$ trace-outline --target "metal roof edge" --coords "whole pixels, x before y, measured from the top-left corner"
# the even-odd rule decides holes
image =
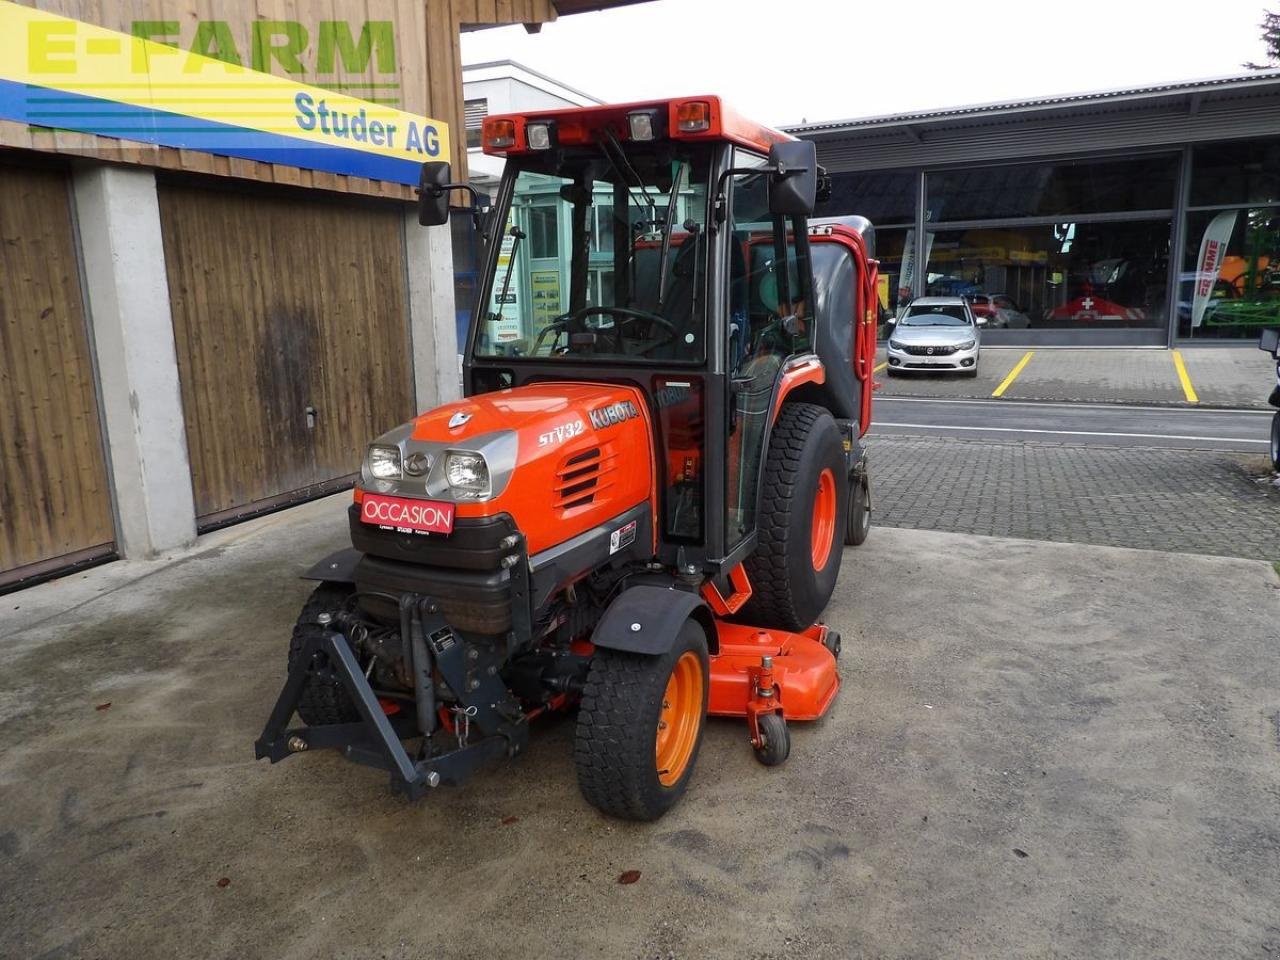
[[[517,61],[510,59],[505,59],[462,65],[463,83],[467,82],[466,72],[470,70],[478,70],[502,67],[510,67],[528,74],[541,80],[554,85],[599,105],[604,105],[603,100]]]
[[[936,123],[954,119],[991,117],[1032,112],[1050,113],[1075,106],[1112,104],[1143,100],[1153,100],[1191,95],[1208,91],[1224,91],[1273,87],[1280,93],[1280,69],[1244,75],[1235,75],[1128,88],[1057,95],[1018,101],[993,102],[922,111],[810,123],[780,125],[779,129],[795,135],[818,134],[837,134],[869,129],[879,129]]]

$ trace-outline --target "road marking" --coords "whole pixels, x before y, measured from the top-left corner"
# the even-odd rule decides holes
[[[1190,403],[1198,403],[1199,400],[1188,375],[1182,356],[1179,350],[1173,350],[1172,353],[1173,362],[1183,390],[1186,400]]]
[[[890,427],[933,430],[937,431],[956,430],[983,432],[1021,433],[1066,436],[1081,436],[1179,440],[1245,444],[1268,445],[1269,441],[1265,440],[1213,437],[1186,435],[1156,434],[1090,431],[1052,430],[1046,429],[975,426],[942,426],[935,424],[913,423],[901,423],[878,421],[873,426],[873,430],[882,427]]]
[[[1014,406],[1022,406],[1038,408],[1091,409],[1129,411],[1178,412],[1183,409],[1175,405],[1156,406],[1121,403],[1061,402],[1028,400],[1004,400],[952,398],[943,396],[935,397],[906,397],[883,393],[875,402],[879,403],[924,403],[981,405],[1003,408]],[[1194,417],[1206,414],[1225,414],[1248,415],[1271,418],[1276,411],[1253,408],[1231,408],[1203,407],[1194,412]]]
[[[1027,351],[1020,360],[1013,368],[1005,379],[992,393],[991,397],[1001,397],[1007,389],[1016,379],[1032,358],[1034,351]]]
[[[873,374],[878,373],[885,369],[889,365],[887,360],[874,367]]]

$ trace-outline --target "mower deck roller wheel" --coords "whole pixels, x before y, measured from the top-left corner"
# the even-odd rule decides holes
[[[762,744],[753,748],[756,759],[765,766],[777,766],[784,762],[790,754],[790,733],[785,719],[781,714],[773,713],[761,715],[757,720]]]
[[[739,615],[741,622],[796,632],[812,625],[830,600],[839,572],[850,491],[840,430],[827,410],[810,404],[796,403],[784,405],[772,430],[757,521],[758,547],[745,564],[754,593]]]
[[[679,800],[688,786],[705,728],[710,672],[706,638],[702,627],[692,618],[683,624],[670,650],[657,656],[597,648],[584,689],[576,729],[574,756],[580,790],[589,802],[606,814],[629,820],[649,821],[657,819]]]
[[[316,657],[298,702],[297,713],[307,725],[314,726],[357,722],[362,718],[342,683],[332,672],[325,654],[320,653]],[[316,620],[321,613],[335,614],[343,609],[352,592],[352,587],[343,584],[321,583],[312,593],[303,608],[294,627],[289,646],[288,663],[290,669],[309,639],[324,634],[324,629]]]
[[[845,544],[852,546],[860,546],[868,537],[871,527],[871,507],[869,481],[865,475],[854,479],[851,486]]]

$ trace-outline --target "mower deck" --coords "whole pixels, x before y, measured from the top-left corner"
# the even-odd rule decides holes
[[[828,645],[836,636],[824,624],[816,624],[800,634],[724,622],[718,622],[719,653],[711,657],[711,676],[708,709],[709,715],[745,717],[752,713],[751,705],[761,699],[761,674],[771,670],[775,702],[768,712],[781,712],[786,720],[814,720],[824,715],[839,690],[840,680],[834,653]],[[772,659],[768,666],[761,664],[765,657]]]

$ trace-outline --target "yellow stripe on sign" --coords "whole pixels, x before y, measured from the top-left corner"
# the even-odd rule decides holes
[[[1190,403],[1199,403],[1198,396],[1189,378],[1181,353],[1177,350],[1173,350],[1172,354],[1174,365],[1182,387],[1186,401]]]
[[[873,374],[878,373],[884,370],[888,365],[888,361],[882,362],[873,369]]]
[[[993,392],[990,396],[998,398],[1002,396],[1005,392],[1013,383],[1033,357],[1034,351],[1027,351],[1000,384]]]

